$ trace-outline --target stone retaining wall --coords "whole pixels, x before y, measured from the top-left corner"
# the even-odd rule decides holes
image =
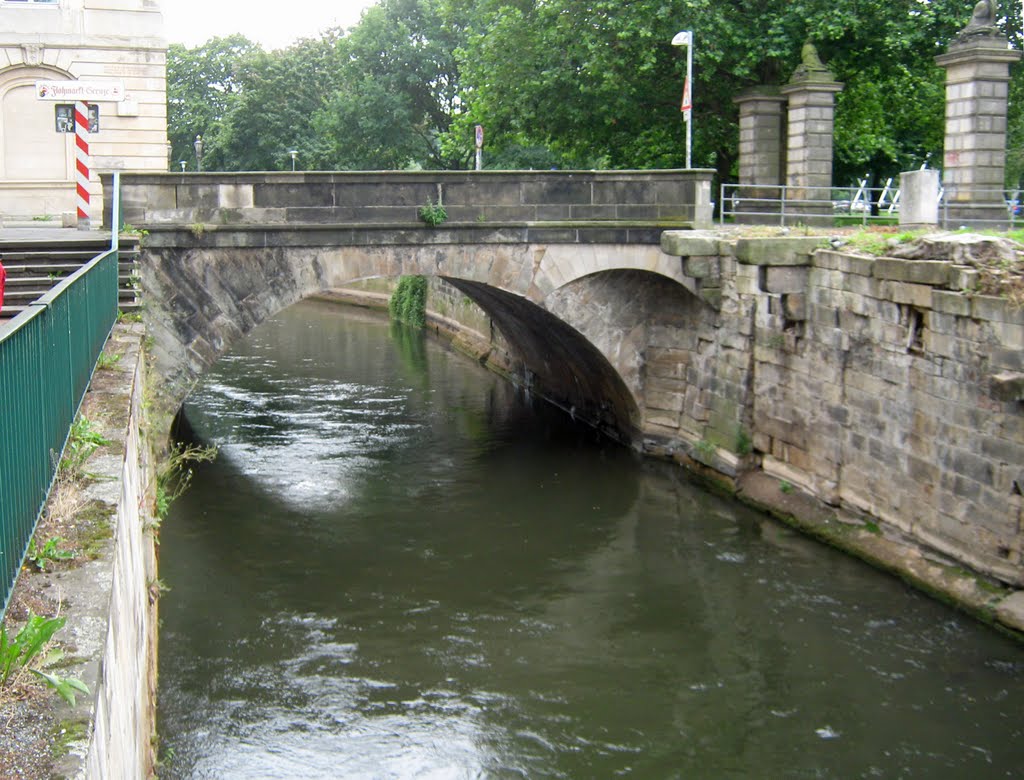
[[[950,260],[914,260],[866,257],[821,248],[822,238],[776,238],[711,241],[691,233],[666,233],[663,251],[680,256],[685,267],[722,280],[720,313],[730,320],[732,355],[720,345],[712,356],[717,371],[734,364],[726,379],[706,373],[692,377],[685,392],[706,393],[705,409],[733,410],[739,398],[745,408],[706,418],[695,432],[683,430],[676,444],[691,456],[728,474],[730,470],[712,462],[707,442],[716,444],[718,456],[743,459],[740,470],[755,468],[800,488],[829,504],[861,512],[980,572],[1016,586],[1024,585],[1024,508],[1024,311],[1001,298],[974,294],[978,271]],[[752,329],[744,331],[744,314],[753,313]],[[736,391],[746,380],[752,391],[746,396]]]

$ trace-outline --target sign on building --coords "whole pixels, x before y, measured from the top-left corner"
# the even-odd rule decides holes
[[[69,81],[39,81],[35,83],[36,95],[39,100],[50,101],[120,102],[125,100],[125,91],[123,82],[119,80],[85,81],[81,80]]]

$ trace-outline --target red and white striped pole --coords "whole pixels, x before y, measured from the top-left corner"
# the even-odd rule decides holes
[[[79,101],[75,105],[76,160],[77,182],[77,210],[78,228],[83,229],[89,229],[90,225],[89,160],[89,149],[88,138],[89,124],[88,103]]]

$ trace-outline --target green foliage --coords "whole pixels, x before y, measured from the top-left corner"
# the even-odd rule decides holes
[[[944,73],[933,62],[970,18],[972,4],[957,0],[760,0],[748,3],[716,3],[709,0],[544,0],[381,0],[349,31],[333,30],[270,53],[240,35],[213,39],[193,49],[172,45],[168,51],[168,112],[173,159],[194,163],[194,137],[203,135],[207,170],[278,170],[289,167],[288,149],[296,149],[305,169],[466,168],[473,162],[473,125],[487,127],[487,168],[626,168],[676,167],[683,164],[685,128],[679,110],[686,51],[669,45],[682,20],[694,33],[694,164],[715,167],[722,181],[735,179],[738,141],[736,96],[748,88],[784,85],[800,62],[802,44],[811,40],[843,89],[836,102],[835,180],[848,182],[867,174],[872,184],[926,162],[940,165],[944,122]],[[1024,184],[1024,69],[1017,68],[1011,84],[1007,181]],[[999,23],[1017,47],[1021,46],[1021,6],[1008,4]]]
[[[6,626],[0,629],[0,688],[8,685],[21,670],[28,670],[40,678],[71,705],[75,705],[75,692],[88,693],[88,688],[81,681],[74,678],[63,678],[55,674],[45,672],[36,667],[51,664],[63,656],[58,649],[43,656],[43,652],[56,632],[64,626],[66,619],[62,617],[47,618],[29,613],[27,621],[12,641],[8,637]]]
[[[71,550],[62,550],[58,548],[65,540],[61,537],[57,536],[47,540],[41,548],[37,548],[34,537],[30,542],[26,557],[40,571],[45,571],[49,562],[74,559],[75,553]]]
[[[440,201],[435,204],[428,200],[427,204],[419,208],[418,213],[419,219],[431,227],[436,227],[445,222],[448,218],[446,210]]]
[[[97,361],[96,368],[99,370],[111,370],[118,364],[122,356],[121,354],[110,354],[104,351],[100,355]]]
[[[156,477],[154,514],[158,522],[165,518],[173,502],[187,490],[193,476],[193,468],[195,464],[213,461],[217,455],[217,448],[213,446],[184,445],[179,443],[174,446],[163,463],[158,469]]]
[[[779,484],[779,488],[781,492],[785,494],[789,494],[793,492],[794,487],[791,483],[786,480],[780,480]]]
[[[709,461],[713,459],[717,449],[714,443],[706,439],[702,439],[694,444],[695,451],[703,461]]]
[[[735,453],[741,456],[747,456],[752,450],[752,440],[748,432],[741,427],[737,432],[735,443]]]
[[[109,440],[96,430],[90,420],[83,415],[79,415],[73,424],[59,466],[60,470],[64,472],[74,480],[83,476],[85,463],[95,450],[102,446],[110,444]]]
[[[391,318],[416,328],[424,327],[426,319],[426,307],[427,281],[424,276],[402,276],[389,301],[388,307]]]

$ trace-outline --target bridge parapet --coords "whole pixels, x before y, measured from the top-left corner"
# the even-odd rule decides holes
[[[661,229],[705,227],[711,223],[711,170],[657,170],[651,171],[365,172],[133,174],[122,176],[122,213],[125,221],[154,233],[204,226],[192,232],[212,233],[227,228],[242,234],[248,231],[315,231],[331,244],[379,243],[372,236],[385,232],[382,242],[452,243],[419,221],[419,207],[443,202],[448,217],[444,229],[466,231],[496,242],[543,241],[557,243],[658,243]],[[351,230],[359,228],[367,233],[352,237]]]

